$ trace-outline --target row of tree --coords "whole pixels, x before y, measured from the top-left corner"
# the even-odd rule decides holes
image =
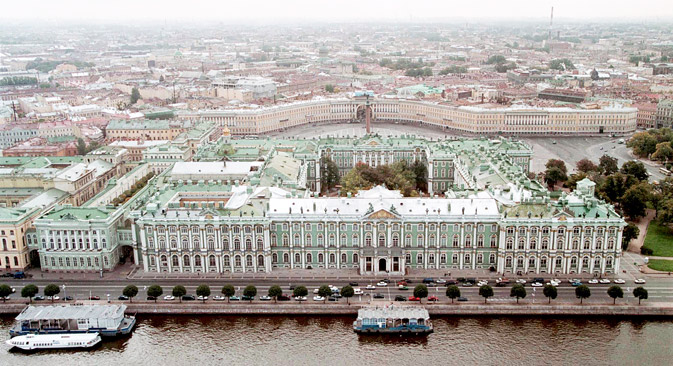
[[[341,180],[342,189],[340,194],[345,195],[349,193],[354,194],[363,189],[369,189],[377,185],[385,185],[388,189],[399,190],[406,197],[418,196],[420,191],[427,192],[427,177],[428,173],[426,165],[420,161],[416,161],[410,164],[402,160],[389,165],[380,165],[374,168],[364,163],[359,163],[344,176]]]
[[[634,134],[627,143],[627,146],[633,149],[634,154],[643,158],[649,158],[653,160],[660,161],[665,164],[670,168],[670,163],[673,158],[673,130],[669,128],[661,128],[659,129],[652,129]]]
[[[16,76],[11,77],[7,77],[0,79],[0,86],[12,86],[31,85],[35,85],[39,83],[36,77]]]

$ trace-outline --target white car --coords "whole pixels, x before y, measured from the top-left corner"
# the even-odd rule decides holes
[[[521,284],[525,284],[526,282],[526,280],[522,279],[518,279],[514,282]]]
[[[315,301],[324,301],[325,299],[324,297],[318,296],[314,296],[313,299]]]
[[[226,300],[226,297],[217,295],[215,295],[214,297],[213,295],[213,300],[216,301],[222,301]]]
[[[197,300],[204,301],[208,300],[208,296],[199,296],[198,295]]]
[[[613,282],[616,284],[625,284],[626,281],[622,279],[618,278],[617,280],[616,278]]]
[[[575,279],[569,279],[568,282],[570,283],[581,282],[579,279],[573,278]]]
[[[313,294],[318,294],[319,292],[319,288],[317,288],[313,290]]]
[[[477,283],[477,286],[480,287],[486,285],[488,285],[488,281],[481,281]]]
[[[368,290],[375,290],[376,288],[376,286],[372,285],[367,285],[366,288]]]
[[[555,287],[559,286],[561,282],[558,280],[553,279],[547,284],[549,284]]]
[[[646,282],[646,280],[644,279],[636,279],[634,282],[637,284],[645,284]]]
[[[534,282],[530,285],[533,287],[542,287],[543,285],[542,283],[538,282]]]
[[[359,288],[355,288],[354,291],[354,295],[362,295],[365,293]]]
[[[11,292],[14,293],[16,292],[16,289],[13,287],[11,287]]]
[[[442,279],[439,279],[435,280],[435,283],[440,284],[445,284],[446,282],[446,280]]]
[[[307,299],[307,297],[303,296],[298,296],[294,298],[296,302],[297,301],[306,301]]]
[[[599,283],[604,284],[608,284],[612,282],[608,279],[603,278],[605,279],[601,279],[600,278]]]
[[[596,279],[592,279],[588,281],[588,284],[597,284],[600,282]]]
[[[164,296],[163,299],[167,301],[172,301],[176,298],[175,297],[171,295],[166,295],[168,296]]]
[[[381,287],[385,287],[389,284],[388,283],[381,281],[382,282],[378,282],[377,285],[377,286]]]
[[[56,296],[47,297],[48,300],[59,300],[60,298],[61,297],[54,295]]]

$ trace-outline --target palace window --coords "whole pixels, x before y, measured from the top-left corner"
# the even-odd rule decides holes
[[[494,233],[490,238],[490,246],[493,248],[497,247],[497,237]]]
[[[489,256],[489,262],[490,264],[494,264],[496,260],[496,255],[493,253],[492,252]]]
[[[465,240],[465,247],[469,248],[470,246],[471,248],[471,235],[466,235]]]

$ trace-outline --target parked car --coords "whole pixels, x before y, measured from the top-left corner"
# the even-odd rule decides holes
[[[420,301],[420,298],[418,297],[413,296],[409,296],[408,299],[410,301]]]
[[[430,284],[434,283],[434,279],[432,278],[425,278],[421,281],[425,284]]]
[[[600,278],[599,283],[604,284],[609,284],[612,282],[608,279],[604,278],[602,279],[601,280]]]
[[[626,281],[622,279],[618,279],[620,278],[616,279],[613,282],[616,284],[625,284]]]
[[[471,287],[475,285],[471,282],[463,282],[462,286],[465,287]]]
[[[59,300],[60,298],[59,296],[55,295],[53,296],[48,296],[47,299],[50,300],[54,301],[55,300]]]
[[[40,295],[36,295],[38,296],[33,297],[33,300],[37,301],[41,301],[45,300],[45,297]]]
[[[295,299],[293,300],[298,301],[307,301],[307,297],[303,296],[297,296],[293,298]]]
[[[242,295],[241,300],[246,301],[252,301],[254,300],[254,296],[243,296]]]
[[[556,287],[560,285],[560,281],[558,280],[553,279],[548,283],[546,284],[551,285],[555,287]]]
[[[481,280],[483,281],[479,281],[477,284],[478,288],[479,287],[483,286],[488,285],[488,281],[486,280]]]
[[[533,282],[545,283],[543,282],[545,282],[544,278],[540,278],[542,277],[538,278],[533,278]]]
[[[355,288],[354,291],[354,295],[362,295],[365,293],[359,288]]]
[[[167,301],[171,301],[175,300],[175,297],[171,295],[167,295],[166,297],[165,295],[163,299]]]
[[[229,301],[240,301],[241,299],[240,297],[236,296],[231,296],[229,299]],[[289,298],[288,299],[289,301]]]
[[[438,297],[434,296],[429,296],[428,299],[428,301],[433,302],[435,302],[439,300]]]
[[[411,284],[412,282],[412,280],[410,279],[405,279],[407,278],[403,279],[403,281],[407,282],[407,284]]]
[[[279,301],[290,301],[290,296],[285,294],[283,294],[277,297],[278,302]]]
[[[342,298],[342,295],[339,293],[334,293],[330,296],[337,298]]]
[[[599,283],[598,279],[592,279],[588,281],[588,284],[597,284]]]
[[[570,284],[574,287],[581,286],[582,284],[582,282],[576,281],[577,282],[573,282]]]
[[[196,300],[196,297],[192,295],[183,295],[181,299],[183,300],[181,301],[192,301]]]
[[[157,298],[153,296],[147,296],[147,300],[149,301],[153,301],[157,300]]]
[[[319,288],[317,288],[313,290],[313,294],[318,294],[319,292]]]
[[[216,295],[212,297],[212,300],[217,301],[222,301],[226,300],[226,297],[218,295]]]
[[[396,295],[394,299],[394,301],[406,301],[406,298],[404,296],[400,295]]]
[[[0,277],[9,277],[13,278],[14,276],[14,274],[10,272],[6,272],[8,273],[4,273],[0,275]]]
[[[118,300],[127,301],[129,300],[129,297],[124,295],[120,295],[118,298]],[[91,300],[97,300],[101,299],[97,296],[92,296],[88,298]]]
[[[406,290],[410,289],[408,287],[403,285],[399,285],[398,288],[400,290]]]
[[[447,281],[443,279],[438,279],[434,281],[438,284],[445,284]]]
[[[22,271],[16,271],[13,275],[14,278],[17,279],[22,279],[26,277],[25,273]]]
[[[72,301],[74,298],[71,296],[65,296],[61,299],[64,301]]]
[[[354,286],[359,286],[358,282],[350,282],[349,285],[353,287]]]
[[[469,300],[465,297],[460,296],[462,297],[458,297],[457,301],[461,302],[465,302]]]
[[[367,285],[366,288],[368,290],[372,290],[376,289],[376,286],[369,284],[371,285]]]
[[[199,296],[198,295],[197,300],[201,301],[205,301],[208,300],[208,296]]]
[[[400,281],[398,281],[397,284],[399,286],[405,286],[409,284],[406,281],[402,280]]]
[[[387,282],[381,281],[377,283],[377,286],[381,287],[385,287],[389,284]]]
[[[445,284],[447,287],[453,285],[457,285],[458,283],[457,281],[453,280],[447,280]]]
[[[635,282],[635,284],[645,284],[646,282],[646,280],[644,279],[637,279],[633,282]]]
[[[534,282],[530,285],[533,287],[542,287],[543,285],[542,283],[538,282]]]
[[[527,281],[524,279],[517,279],[515,282],[519,284],[526,284]]]
[[[373,298],[378,299],[382,299],[386,297],[384,295],[380,293],[377,293],[373,295]]]
[[[100,300],[100,297],[95,295],[93,295],[89,297],[89,300]],[[128,299],[129,298],[125,299],[128,300]]]
[[[324,301],[325,299],[324,297],[320,296],[314,296],[313,299],[313,301]]]
[[[269,301],[273,299],[269,296],[263,295],[265,296],[260,296],[259,299],[261,301]]]

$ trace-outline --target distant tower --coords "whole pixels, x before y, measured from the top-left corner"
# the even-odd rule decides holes
[[[371,134],[371,107],[369,99],[369,95],[368,94],[366,95],[365,112],[366,130],[367,134]]]
[[[552,5],[551,10],[551,15],[550,20],[548,37],[548,41],[551,42],[552,38],[553,24],[553,15],[554,9]]]

